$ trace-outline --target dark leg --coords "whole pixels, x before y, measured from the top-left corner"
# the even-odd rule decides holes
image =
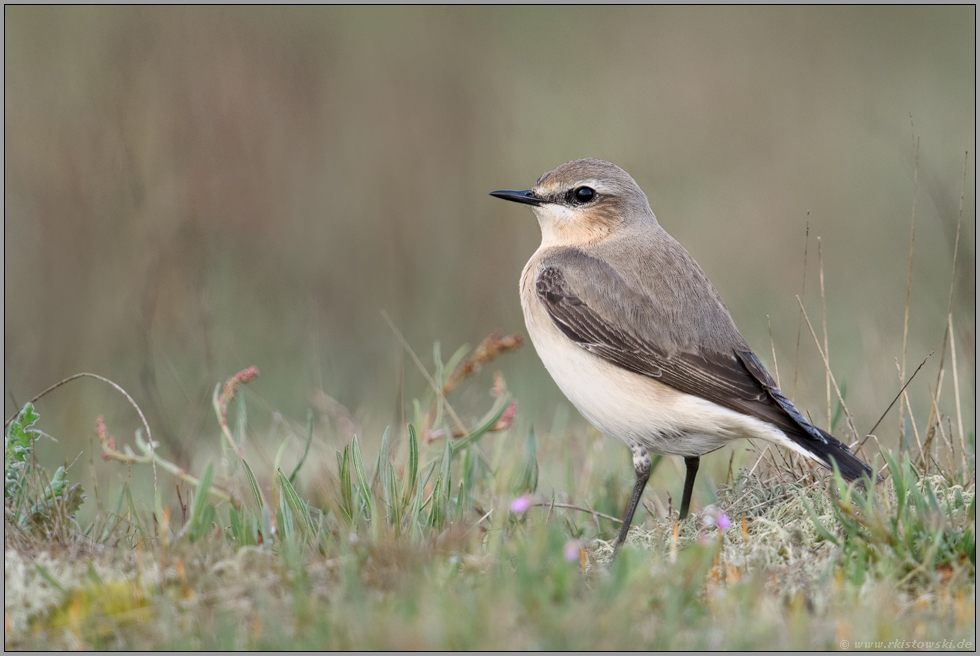
[[[680,520],[684,520],[688,515],[695,479],[698,472],[700,457],[685,457],[686,470],[686,475],[679,517]]]
[[[631,447],[633,454],[633,459],[637,480],[623,519],[622,527],[615,545],[616,552],[625,541],[638,503],[650,476],[652,460],[646,450],[641,447]]]

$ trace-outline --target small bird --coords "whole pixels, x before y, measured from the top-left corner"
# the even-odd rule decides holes
[[[758,438],[786,447],[831,468],[834,461],[848,482],[870,473],[870,468],[828,433],[812,425],[780,390],[738,330],[721,297],[693,257],[660,226],[645,195],[630,175],[612,163],[590,158],[568,162],[543,175],[531,189],[491,191],[491,196],[530,205],[539,222],[543,241],[523,270],[520,283],[521,302],[529,335],[542,362],[564,394],[597,430],[626,444],[631,449],[636,481],[616,544],[617,551],[626,538],[641,495],[651,474],[651,454],[684,456],[686,473],[679,518],[687,518],[700,457],[740,438]]]

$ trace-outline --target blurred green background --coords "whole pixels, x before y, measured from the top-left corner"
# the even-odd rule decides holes
[[[167,457],[195,469],[218,448],[210,399],[215,383],[252,364],[262,372],[249,391],[289,420],[304,423],[307,409],[337,401],[321,431],[339,443],[355,430],[373,438],[398,420],[426,385],[380,316],[384,308],[428,366],[436,338],[445,355],[496,330],[524,333],[516,281],[541,236],[530,210],[488,197],[491,189],[529,187],[541,173],[574,158],[592,156],[616,162],[643,186],[662,225],[694,255],[718,288],[746,338],[771,369],[769,321],[784,390],[792,391],[807,224],[809,229],[805,302],[819,334],[821,313],[816,237],[821,238],[831,364],[861,431],[868,431],[898,390],[913,200],[916,230],[907,357],[910,372],[932,350],[937,353],[909,389],[917,422],[925,423],[939,365],[966,151],[963,225],[952,305],[965,422],[974,427],[975,203],[975,7],[827,8],[119,8],[5,7],[4,414],[48,385],[80,370],[117,380],[141,404]],[[71,461],[85,449],[74,478],[85,480],[96,414],[105,414],[111,433],[128,442],[139,421],[115,391],[87,379],[60,389],[39,403],[43,428],[60,441],[41,445],[48,462]],[[519,425],[549,426],[568,406],[529,346],[494,363],[454,402],[466,419],[489,408],[490,370],[500,369],[520,402]],[[804,324],[795,400],[826,426],[824,368]],[[897,408],[877,431],[885,444],[898,445]],[[249,416],[259,440],[275,416],[264,408]],[[953,415],[951,380],[947,374],[940,406]],[[585,436],[585,423],[572,409],[567,430]],[[562,446],[545,442],[539,457],[546,459]],[[913,140],[920,139],[917,194]],[[123,477],[117,465],[94,465]]]

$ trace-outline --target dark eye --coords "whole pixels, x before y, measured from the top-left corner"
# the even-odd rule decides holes
[[[571,195],[573,201],[579,204],[584,204],[594,199],[596,195],[596,191],[589,187],[583,186],[574,189]]]

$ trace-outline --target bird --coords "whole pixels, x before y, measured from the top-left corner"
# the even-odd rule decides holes
[[[616,552],[625,541],[638,503],[651,474],[652,454],[684,457],[686,471],[679,520],[687,518],[701,457],[741,438],[757,438],[785,447],[832,469],[834,462],[846,481],[859,480],[872,470],[827,432],[813,425],[780,390],[737,328],[720,295],[691,254],[660,225],[643,191],[628,173],[611,162],[588,158],[570,161],[542,175],[531,189],[492,191],[490,196],[530,206],[539,223],[543,241],[521,272],[520,297],[528,333],[540,359],[563,393],[586,419],[603,434],[626,444],[631,451],[636,480],[615,545]]]

